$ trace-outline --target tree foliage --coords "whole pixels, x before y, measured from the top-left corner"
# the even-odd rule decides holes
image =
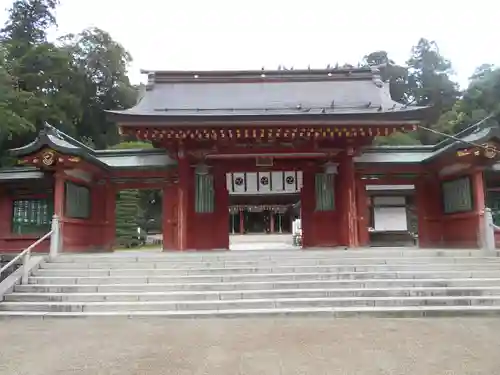
[[[408,103],[409,90],[408,83],[408,69],[407,67],[396,64],[394,60],[390,59],[388,53],[385,51],[375,51],[365,56],[363,60],[363,65],[367,65],[372,67],[379,68],[381,79],[390,85],[390,91],[392,99],[400,103],[404,104]]]
[[[10,139],[15,134],[20,134],[34,129],[34,122],[35,118],[26,115],[32,96],[30,92],[20,90],[15,88],[15,80],[7,69],[5,57],[5,51],[0,50],[0,138],[6,140]]]
[[[105,148],[109,145],[117,144],[120,140],[116,126],[107,120],[105,110],[116,109],[127,109],[136,103],[138,91],[130,83],[127,73],[127,68],[132,60],[131,55],[105,31],[97,28],[89,28],[76,35],[68,35],[60,39],[62,43],[62,49],[68,52],[76,69],[83,77],[81,100],[82,114],[77,123],[76,131],[78,136],[91,138],[97,148]]]
[[[115,213],[116,217],[116,241],[118,245],[128,247],[132,243],[132,239],[137,235],[138,222],[142,215],[142,210],[140,206],[140,197],[138,189],[126,189],[118,192],[116,198],[116,208]]]
[[[62,73],[60,57],[46,38],[46,30],[55,24],[53,12],[57,2],[52,0],[17,0],[9,11],[9,17],[5,25],[0,32],[0,114],[1,148],[5,148],[5,144],[17,138],[23,139],[23,135],[27,132],[35,130],[37,125],[45,119],[50,119],[49,112],[53,110],[47,99],[56,95],[54,88],[59,82],[55,78],[49,78],[50,72]]]
[[[500,113],[499,70],[490,64],[484,64],[479,67],[470,79],[470,84],[462,93],[453,78],[452,62],[441,54],[436,43],[422,38],[417,43],[412,49],[410,58],[406,61],[406,65],[399,65],[392,60],[386,51],[374,51],[365,56],[363,64],[378,67],[383,80],[389,84],[392,98],[396,101],[407,105],[430,106],[432,115],[422,125],[439,133],[450,134],[457,133],[470,125],[483,119],[492,113]],[[387,137],[379,137],[374,140],[376,144],[390,145],[421,144],[433,144],[445,138],[422,128],[416,132],[407,134],[400,133]],[[497,115],[482,124],[484,126],[498,125],[499,119]]]
[[[32,140],[42,125],[47,122],[87,144],[99,148],[105,148],[109,145],[118,143],[120,139],[115,126],[106,120],[105,110],[128,108],[136,102],[137,90],[131,85],[127,76],[127,66],[131,60],[130,54],[106,32],[96,28],[85,30],[76,35],[69,35],[55,42],[47,41],[47,30],[57,25],[54,12],[59,0],[15,0],[9,12],[9,18],[1,32],[0,47],[0,117],[1,121],[0,130],[2,134],[0,148],[4,150],[25,144]]]
[[[149,232],[161,232],[162,202],[162,191],[157,189],[143,189],[139,190],[136,189],[132,190],[123,190],[116,196],[116,233],[118,241],[121,245],[126,245],[137,232],[138,227]],[[117,150],[136,149],[149,149],[153,148],[151,143],[139,141],[126,141],[110,147]]]

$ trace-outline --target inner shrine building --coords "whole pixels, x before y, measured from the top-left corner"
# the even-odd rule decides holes
[[[110,251],[114,246],[116,193],[124,189],[161,189],[163,246],[165,251],[228,249],[230,233],[288,232],[295,217],[301,218],[304,248],[356,248],[370,245],[373,233],[399,230],[418,234],[419,247],[480,247],[481,220],[487,203],[497,210],[500,202],[497,171],[499,132],[497,128],[470,127],[452,139],[430,146],[372,146],[374,137],[413,131],[429,117],[429,108],[403,105],[392,100],[389,87],[373,69],[330,69],[326,70],[230,71],[148,71],[148,82],[137,104],[129,109],[106,113],[124,136],[150,142],[155,148],[136,150],[94,150],[47,124],[33,142],[10,152],[18,161],[18,167],[0,170],[0,252],[20,250],[48,231],[52,214],[60,216],[64,251]],[[396,228],[388,224],[402,210],[412,215],[415,224]]]

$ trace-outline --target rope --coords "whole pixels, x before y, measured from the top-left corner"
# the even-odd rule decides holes
[[[486,150],[489,150],[490,148],[486,146],[477,144],[473,142],[467,141],[457,137],[456,135],[451,135],[420,125],[417,126],[422,129],[438,135],[443,136],[449,139],[456,141]],[[496,115],[492,113],[476,123],[468,127],[469,128],[476,126],[476,127]],[[458,135],[464,132],[463,131],[458,133],[456,134]]]

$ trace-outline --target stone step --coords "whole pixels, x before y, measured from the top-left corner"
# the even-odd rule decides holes
[[[500,306],[486,306],[474,305],[472,306],[396,306],[374,307],[298,308],[264,309],[236,309],[223,311],[213,310],[185,311],[123,311],[101,312],[57,312],[35,311],[0,311],[0,317],[30,317],[52,318],[83,317],[114,317],[119,316],[132,318],[137,317],[150,317],[154,316],[174,319],[187,318],[228,318],[293,316],[334,317],[339,318],[364,316],[377,317],[407,318],[426,317],[452,317],[475,316],[500,316]]]
[[[299,250],[263,251],[222,251],[166,253],[129,252],[102,254],[63,254],[53,261],[66,263],[69,262],[112,262],[135,261],[139,262],[190,261],[202,262],[207,261],[246,260],[260,260],[264,261],[276,259],[296,259],[353,258],[383,258],[406,257],[416,258],[425,257],[477,257],[482,258],[485,254],[481,251],[477,249],[449,250],[409,250],[408,248],[390,249],[372,249],[358,250],[354,249],[348,250]]]
[[[165,275],[121,276],[33,276],[29,278],[29,283],[36,284],[109,284],[132,283],[185,283],[187,284],[196,282],[200,283],[258,281],[269,281],[292,280],[298,281],[307,280],[365,279],[397,279],[402,278],[406,279],[433,278],[451,278],[455,277],[466,278],[495,278],[500,277],[500,270],[481,270],[463,271],[459,270],[435,271],[426,271],[399,271],[345,272],[303,273],[274,273],[252,274],[231,274],[209,275]]]
[[[500,273],[500,264],[492,263],[478,263],[464,264],[444,263],[442,264],[415,264],[393,265],[382,264],[378,265],[331,265],[327,266],[321,265],[312,266],[302,265],[296,265],[292,266],[282,265],[253,267],[193,268],[188,269],[180,268],[125,268],[121,269],[113,268],[108,269],[78,268],[72,268],[68,269],[62,268],[42,268],[34,272],[34,275],[47,277],[56,276],[70,276],[74,277],[83,276],[153,276],[157,275],[161,276],[174,275],[211,275],[234,274],[257,274],[280,273],[323,273],[386,272],[403,271],[407,272],[412,271],[420,272],[429,271],[449,271],[496,270]]]
[[[403,257],[385,258],[289,258],[266,260],[236,260],[174,261],[170,259],[145,261],[129,260],[116,261],[110,262],[106,260],[102,261],[88,259],[88,262],[64,262],[60,261],[54,262],[44,263],[41,268],[62,268],[66,269],[75,268],[79,269],[86,268],[104,269],[123,268],[202,268],[213,267],[217,268],[228,267],[253,267],[283,265],[293,266],[294,265],[312,266],[319,265],[353,265],[364,264],[368,265],[377,264],[441,264],[439,263],[454,264],[485,263],[500,264],[500,257],[474,257],[466,256],[464,257],[431,257],[407,258]]]
[[[500,306],[500,296],[413,296],[396,298],[392,297],[339,297],[305,298],[255,299],[224,300],[172,301],[141,301],[107,302],[4,302],[0,304],[0,311],[43,311],[66,312],[132,311],[185,311],[212,310],[219,311],[249,309],[266,309],[340,307],[366,306],[377,307],[400,306]]]
[[[216,291],[145,292],[72,292],[68,293],[62,292],[15,292],[5,296],[5,301],[16,302],[98,302],[109,301],[113,302],[130,301],[170,301],[175,300],[179,301],[194,300],[231,300],[269,298],[273,299],[280,298],[314,298],[337,297],[374,297],[437,296],[479,296],[500,295],[500,286],[484,287],[426,287],[404,288],[362,288],[320,289],[282,289],[260,290]]]
[[[369,288],[388,288],[392,287],[403,288],[428,287],[459,287],[463,288],[476,287],[494,287],[500,285],[500,278],[468,278],[455,278],[405,279],[401,278],[396,279],[318,280],[303,280],[259,281],[196,283],[131,283],[111,284],[40,284],[18,285],[13,289],[17,292],[46,293],[68,293],[83,292],[87,293],[100,292],[106,293],[121,292],[154,292],[177,291],[237,291],[283,289],[310,289]]]
[[[52,261],[42,265],[29,280],[30,284],[15,286],[13,293],[4,296],[4,302],[0,303],[0,316],[133,316],[200,317],[277,316],[283,315],[342,316],[372,315],[377,316],[416,316],[439,315],[454,316],[500,314],[500,257],[488,256],[478,250],[435,250],[384,249],[312,251],[308,250],[215,252],[151,253],[135,251],[109,254],[64,254]]]

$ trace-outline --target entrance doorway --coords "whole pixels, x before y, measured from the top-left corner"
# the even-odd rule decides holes
[[[292,223],[299,215],[298,211],[293,204],[285,206],[254,206],[238,205],[230,207],[229,224],[229,233],[232,234],[288,234],[292,233]]]
[[[258,210],[254,211],[243,211],[244,216],[245,230],[246,233],[270,233],[271,229],[270,228],[270,212],[267,210]]]
[[[227,189],[229,193],[229,220],[228,231],[230,235],[230,249],[234,250],[267,249],[291,249],[295,248],[292,234],[293,222],[299,215],[300,191],[302,187],[302,171],[264,171],[262,172],[246,172],[230,173],[226,174],[227,182]]]
[[[115,224],[115,249],[141,249],[139,248],[161,249],[163,240],[162,225],[162,200],[163,198],[161,189],[121,189],[116,193]]]

